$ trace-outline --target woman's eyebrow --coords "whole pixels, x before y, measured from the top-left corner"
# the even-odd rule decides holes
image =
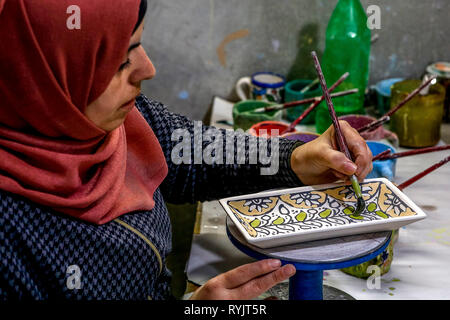
[[[141,45],[141,42],[133,44],[128,48],[128,52],[132,51],[132,50]]]

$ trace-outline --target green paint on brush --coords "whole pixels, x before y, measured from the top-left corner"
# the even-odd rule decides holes
[[[356,176],[352,175],[350,181],[351,179],[351,183],[357,197],[357,198],[361,198],[362,197],[362,193],[361,188],[357,179]]]

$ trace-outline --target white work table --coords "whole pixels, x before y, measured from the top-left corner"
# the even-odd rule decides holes
[[[426,219],[407,226],[400,229],[398,240],[394,247],[394,258],[389,272],[381,277],[380,289],[369,289],[366,280],[357,278],[346,274],[339,270],[325,270],[324,275],[324,284],[340,290],[359,300],[410,299],[450,299],[450,163],[436,170],[405,189],[404,193],[428,214]],[[226,213],[217,201],[201,203],[197,224],[197,231],[194,235],[189,259],[186,269],[188,280],[194,284],[201,285],[214,276],[232,269],[240,265],[254,260],[240,252],[230,241],[227,236],[225,227]],[[395,179],[393,182],[398,184],[403,182],[449,155],[449,151],[443,151],[434,153],[412,156],[398,159]],[[407,149],[399,148],[396,151],[402,151]],[[273,290],[266,295],[274,294]],[[277,288],[285,288],[286,284]]]

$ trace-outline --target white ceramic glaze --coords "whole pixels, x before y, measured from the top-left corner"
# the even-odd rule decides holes
[[[220,202],[230,218],[248,242],[262,248],[267,248],[296,243],[363,233],[394,230],[411,223],[425,218],[426,214],[393,184],[389,180],[382,178],[366,179],[361,185],[364,199],[366,203],[366,210],[359,216],[353,216],[352,211],[356,205],[356,199],[351,186],[340,184],[332,184],[302,187],[265,192],[221,199]]]

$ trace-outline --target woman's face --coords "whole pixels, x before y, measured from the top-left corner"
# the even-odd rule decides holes
[[[132,109],[135,103],[135,99],[140,93],[141,81],[153,78],[156,72],[154,67],[140,43],[144,25],[144,21],[131,37],[129,49],[127,55],[123,57],[123,63],[102,95],[86,107],[85,114],[96,126],[108,132],[113,130],[120,126],[124,121],[127,115]]]

